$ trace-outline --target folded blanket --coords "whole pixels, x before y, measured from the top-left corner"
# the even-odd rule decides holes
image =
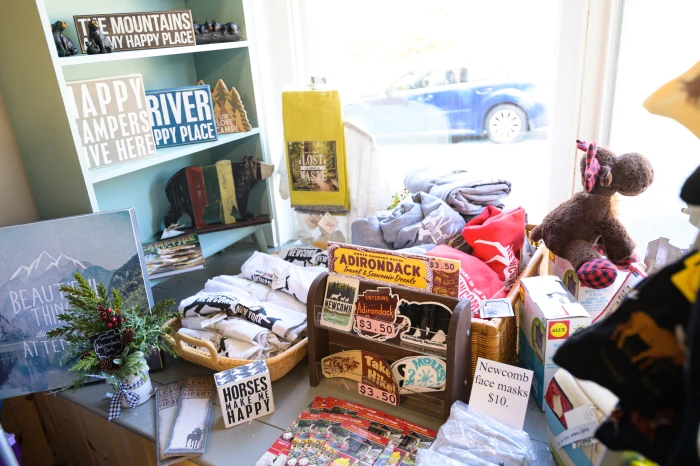
[[[486,205],[503,207],[501,200],[510,194],[511,184],[508,180],[480,174],[472,171],[456,170],[448,170],[437,168],[422,168],[411,171],[404,179],[404,186],[412,193],[425,192],[441,199],[457,211],[465,215],[473,215],[481,213]]]
[[[389,214],[357,220],[353,223],[352,236],[354,244],[373,247],[381,247],[387,249],[401,249],[423,244],[437,244],[444,243],[461,231],[465,224],[461,216],[440,199],[424,192],[420,192],[405,200]]]
[[[278,279],[282,284],[280,290],[295,297],[300,301],[306,303],[308,292],[314,279],[320,274],[328,270],[324,267],[301,267],[290,263],[276,256],[257,252],[254,252],[252,256],[242,265],[241,270],[243,276],[253,281],[272,287],[274,282]]]
[[[263,350],[260,346],[230,338],[226,338],[215,332],[206,330],[194,330],[185,328],[181,328],[177,332],[197,338],[201,340],[205,340],[213,342],[217,350],[219,356],[237,359],[253,360],[262,359],[264,355]]]
[[[302,313],[270,303],[261,303],[253,298],[246,292],[235,289],[230,292],[214,293],[201,292],[196,295],[186,299],[180,303],[179,310],[184,316],[183,322],[189,322],[188,317],[194,317],[198,314],[204,316],[224,311],[230,316],[239,316],[246,320],[269,330],[279,337],[291,341],[296,340],[302,332],[306,331],[306,314]]]
[[[263,303],[271,303],[306,314],[306,305],[294,297],[279,290],[273,290],[265,285],[251,281],[240,275],[235,276],[221,275],[208,280],[205,285],[204,291],[211,293],[224,292],[229,292],[237,290],[246,292]]]

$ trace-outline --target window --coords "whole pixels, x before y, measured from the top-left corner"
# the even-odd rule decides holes
[[[637,243],[639,254],[643,256],[648,242],[661,237],[669,238],[676,247],[686,248],[693,242],[698,231],[681,211],[685,206],[678,196],[685,179],[700,165],[700,141],[689,131],[676,121],[649,113],[641,104],[659,87],[689,70],[700,58],[700,43],[697,39],[697,19],[700,15],[700,3],[695,0],[676,0],[660,3],[650,0],[636,0],[624,2],[617,71],[615,79],[609,146],[617,153],[638,152],[649,158],[655,171],[655,181],[642,196],[620,199],[619,216]]]
[[[552,148],[549,136],[551,103],[555,92],[561,31],[560,4],[557,0],[531,1],[509,0],[497,2],[473,0],[437,0],[428,2],[413,0],[361,0],[334,2],[319,0],[301,0],[304,6],[301,29],[305,39],[304,56],[308,75],[325,76],[330,84],[341,91],[345,116],[365,127],[375,138],[385,159],[393,166],[387,175],[393,190],[403,189],[403,177],[412,169],[436,165],[447,168],[483,172],[512,182],[512,193],[505,201],[507,207],[526,206],[532,222],[541,219],[549,207],[549,167]]]

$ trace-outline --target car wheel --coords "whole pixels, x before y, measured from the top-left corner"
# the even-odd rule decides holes
[[[523,110],[516,106],[511,104],[501,104],[490,110],[485,120],[485,124],[488,137],[493,143],[507,143],[516,142],[522,139],[525,135],[527,128],[527,118]]]

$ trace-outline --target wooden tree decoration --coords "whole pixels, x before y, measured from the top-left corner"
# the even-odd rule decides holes
[[[239,132],[251,131],[252,127],[249,122],[239,94],[234,87],[229,91],[223,80],[219,79],[214,87],[212,91],[212,98],[217,127],[218,135]],[[197,84],[204,84],[202,80]]]

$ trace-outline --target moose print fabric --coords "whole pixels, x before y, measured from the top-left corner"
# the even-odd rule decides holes
[[[603,321],[573,334],[559,349],[554,357],[554,362],[567,370],[576,378],[593,381],[612,391],[620,400],[615,410],[596,432],[596,437],[613,450],[636,450],[651,460],[664,464],[697,464],[697,455],[693,463],[667,461],[673,446],[680,437],[684,419],[689,414],[684,396],[684,364],[686,357],[684,333],[690,316],[691,305],[688,299],[674,282],[674,277],[693,266],[693,257],[697,263],[697,252],[684,257],[641,282],[628,296],[617,311]]]
[[[294,297],[303,303],[307,303],[307,296],[312,283],[317,276],[328,270],[324,267],[303,267],[293,264],[275,256],[258,252],[254,252],[252,256],[242,265],[241,272],[244,277],[255,282],[264,284],[272,289],[277,289]]]
[[[294,297],[279,290],[273,290],[267,286],[247,279],[239,275],[235,276],[223,275],[212,278],[205,283],[204,291],[211,293],[224,292],[235,292],[238,290],[246,292],[262,302],[275,304],[301,313],[306,314],[306,304],[300,301]]]
[[[221,293],[213,293],[201,292],[181,302],[178,309],[185,317],[184,322],[189,317],[198,315],[205,316],[225,311],[229,317],[238,316],[252,323],[269,330],[280,338],[295,341],[306,329],[306,315],[269,303],[260,303],[245,292],[238,290],[233,292]]]

